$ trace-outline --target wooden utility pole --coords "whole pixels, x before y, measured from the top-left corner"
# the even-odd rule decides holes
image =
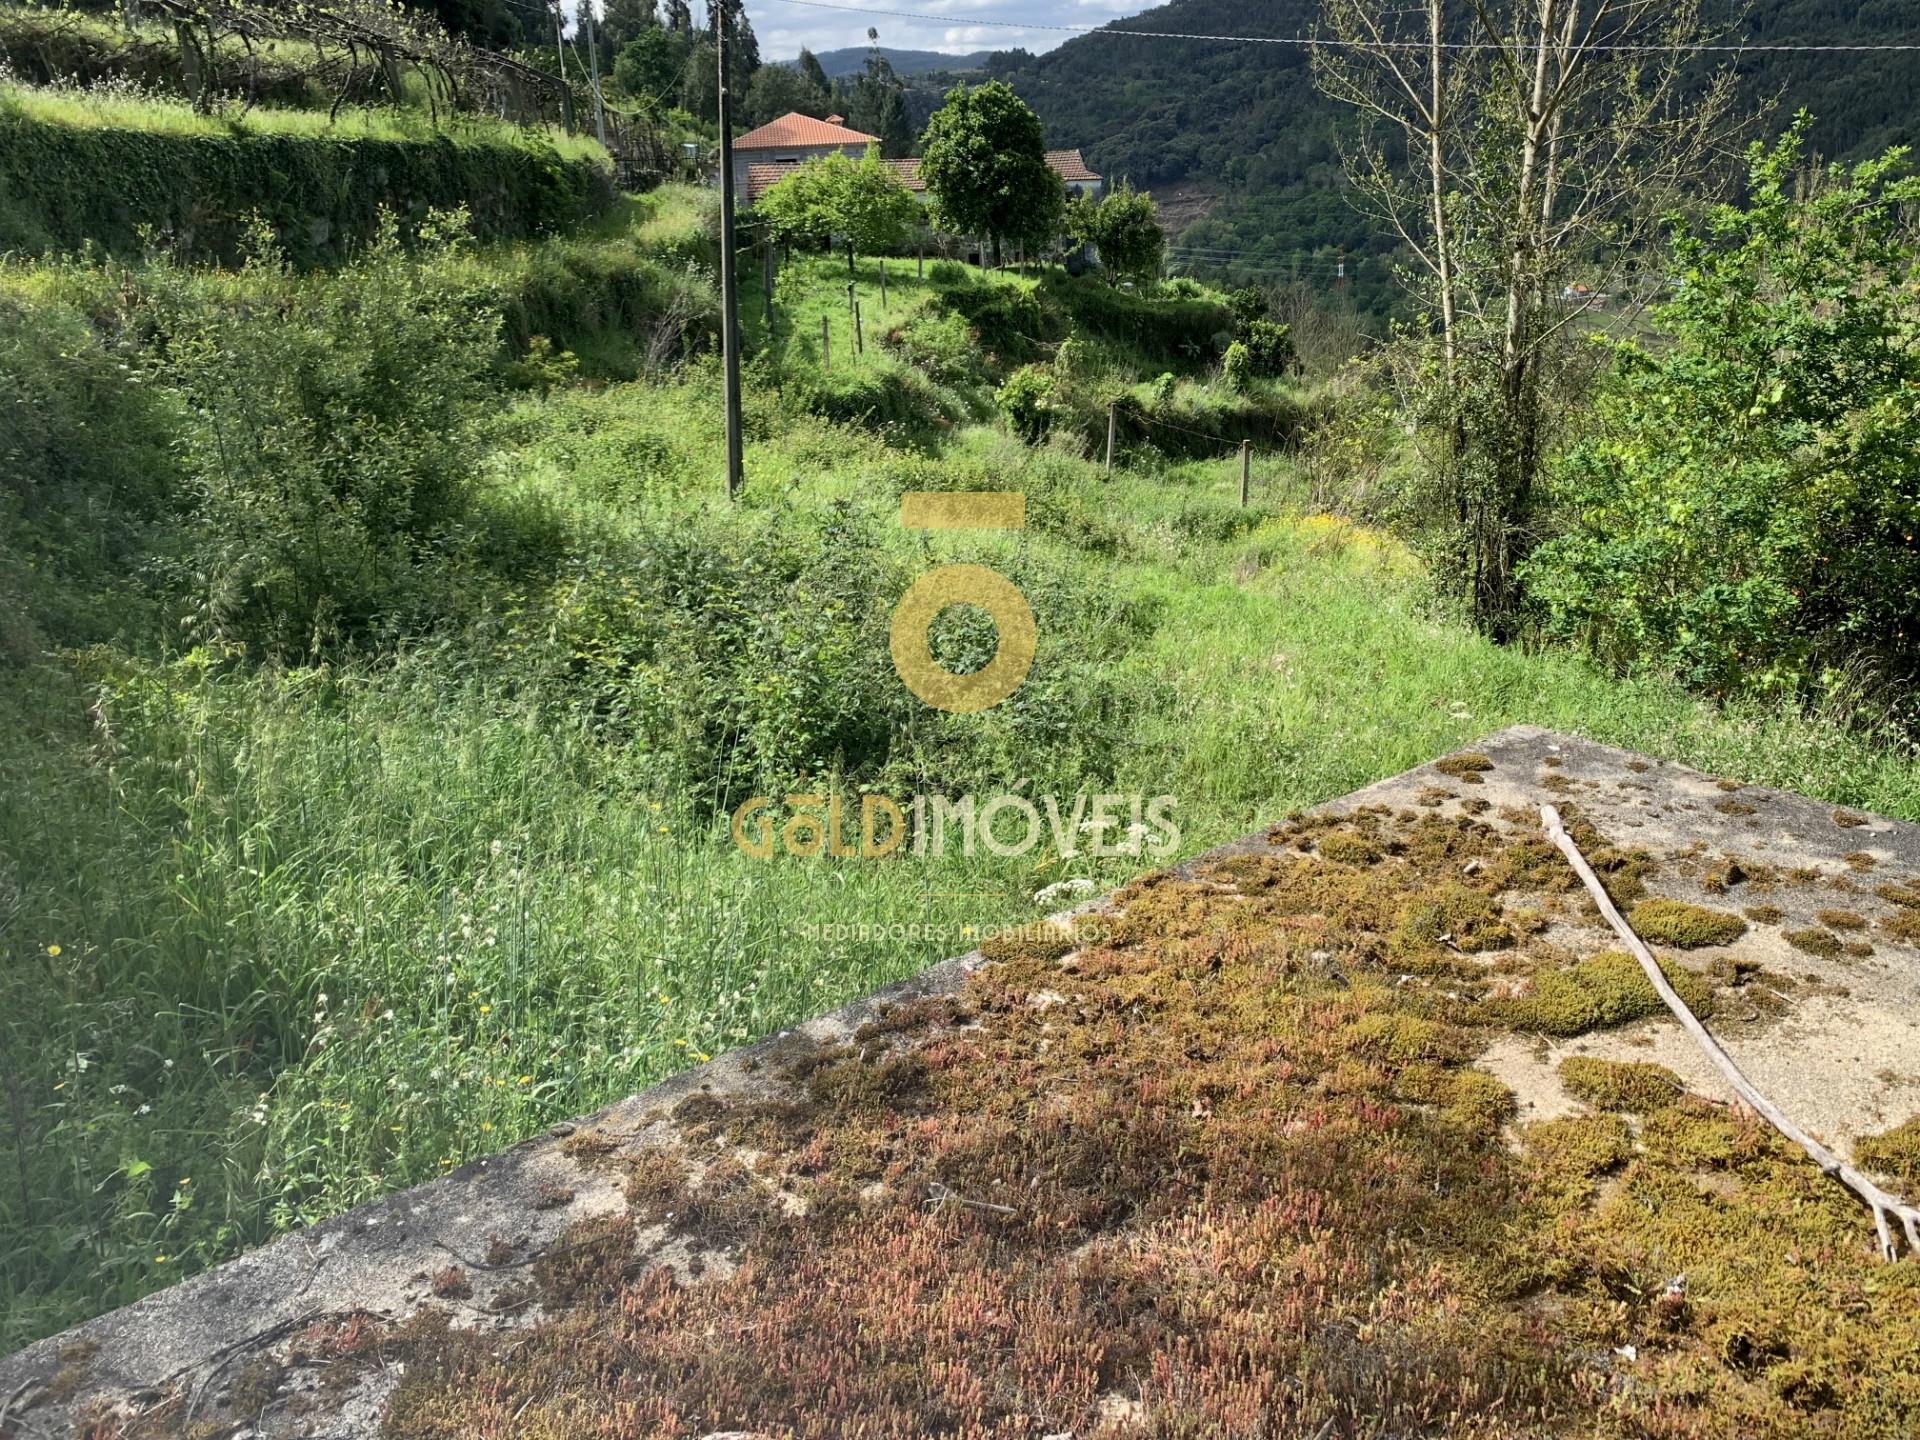
[[[1239,499],[1241,507],[1245,508],[1249,503],[1251,441],[1243,439],[1240,450],[1240,474]]]
[[[721,178],[721,238],[720,250],[726,441],[726,493],[730,499],[738,494],[742,483],[742,447],[736,241],[735,236],[733,156],[730,110],[729,55],[727,40],[729,0],[718,0],[715,33],[718,80],[717,99]]]
[[[1112,475],[1117,426],[1116,403],[1110,401],[1107,407],[1107,421],[1105,463],[1105,474],[1109,480]]]
[[[557,71],[563,99],[563,119],[568,134],[573,133],[573,119],[571,99],[567,84],[561,0],[553,0],[554,10]]]
[[[607,147],[607,132],[605,111],[599,77],[597,43],[597,24],[593,6],[595,0],[581,0],[581,6],[585,14],[590,66],[590,78],[593,91],[597,138],[603,148]]]

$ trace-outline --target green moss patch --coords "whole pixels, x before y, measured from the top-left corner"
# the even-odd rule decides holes
[[[1852,1146],[1854,1161],[1864,1168],[1886,1176],[1904,1186],[1920,1188],[1920,1116],[1915,1116],[1882,1134],[1859,1137]]]
[[[1747,925],[1739,916],[1670,899],[1651,899],[1636,905],[1627,917],[1637,934],[1650,943],[1686,949],[1729,944],[1745,933]]]
[[[1793,947],[1813,956],[1830,959],[1839,956],[1842,951],[1842,942],[1828,930],[1815,927],[1806,927],[1785,932],[1784,937]]]
[[[1482,784],[1481,776],[1494,768],[1493,763],[1483,754],[1476,752],[1465,752],[1435,761],[1434,769],[1466,784]]]
[[[1676,1101],[1686,1090],[1679,1077],[1666,1067],[1646,1062],[1624,1062],[1584,1056],[1570,1056],[1560,1061],[1559,1072],[1562,1083],[1571,1094],[1601,1109],[1646,1115]]]
[[[1526,991],[1518,996],[1492,998],[1482,1003],[1479,1015],[1488,1022],[1519,1030],[1566,1038],[1598,1029],[1616,1027],[1666,1011],[1636,959],[1622,952],[1607,951],[1566,968],[1550,968],[1535,972]],[[1711,1014],[1712,989],[1709,982],[1680,964],[1661,958],[1660,967],[1667,980],[1696,1015]]]
[[[1346,831],[1332,831],[1317,842],[1316,850],[1323,858],[1339,863],[1356,865],[1371,864],[1380,859],[1380,852],[1373,844],[1361,837]]]

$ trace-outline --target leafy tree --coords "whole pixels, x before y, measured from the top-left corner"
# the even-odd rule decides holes
[[[880,138],[883,156],[900,157],[909,153],[913,137],[906,106],[905,87],[877,46],[870,50],[861,73],[839,89],[847,122],[851,127]],[[877,41],[877,32],[869,29],[869,41]]]
[[[664,106],[678,103],[680,80],[692,45],[687,37],[661,27],[651,27],[620,48],[613,61],[613,86],[621,95],[639,101],[658,102]]]
[[[610,49],[616,53],[626,45],[640,38],[643,33],[661,27],[655,0],[605,0],[600,22],[600,33]]]
[[[519,42],[522,27],[504,0],[409,0],[410,8],[433,11],[441,24],[449,31],[479,45],[494,48],[507,48]]]
[[[811,85],[824,95],[832,95],[833,85],[822,65],[812,51],[803,47],[800,51],[797,63],[798,71]]]
[[[1537,551],[1525,575],[1557,633],[1585,641],[1617,665],[1654,664],[1708,690],[1823,693],[1866,677],[1910,707],[1920,671],[1920,361],[1920,254],[1910,220],[1920,189],[1898,148],[1873,161],[1807,176],[1801,158],[1811,121],[1804,115],[1774,146],[1751,149],[1750,201],[1675,225],[1675,291],[1655,312],[1658,345],[1619,344],[1617,377],[1599,399],[1596,432],[1573,452],[1562,477],[1572,528]]]
[[[746,118],[751,125],[760,126],[792,111],[820,118],[830,112],[832,102],[827,92],[814,87],[802,72],[791,67],[776,64],[763,66],[753,76],[746,96]]]
[[[890,168],[881,162],[877,146],[871,146],[858,162],[838,153],[811,160],[770,188],[756,205],[777,236],[816,238],[835,233],[846,239],[849,267],[853,265],[855,251],[882,251],[897,247],[920,219],[920,205]]]
[[[1078,243],[1092,243],[1110,279],[1148,280],[1157,276],[1165,249],[1165,236],[1151,195],[1136,191],[1124,181],[1099,200],[1077,194],[1066,204],[1065,221],[1067,235]]]
[[[939,225],[955,233],[983,235],[991,238],[994,265],[999,265],[1003,241],[1042,245],[1058,236],[1065,194],[1060,180],[1046,164],[1044,139],[1038,119],[1006,84],[994,80],[977,87],[955,86],[929,121],[923,140],[922,171]]]

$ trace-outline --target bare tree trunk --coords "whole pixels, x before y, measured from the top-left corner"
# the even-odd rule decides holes
[[[1450,384],[1453,379],[1457,353],[1457,301],[1454,288],[1451,229],[1446,204],[1445,128],[1447,119],[1443,64],[1445,53],[1442,41],[1444,0],[1428,0],[1430,89],[1427,129],[1435,258],[1438,277],[1444,360]]]

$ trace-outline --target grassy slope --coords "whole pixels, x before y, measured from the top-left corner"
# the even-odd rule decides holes
[[[322,110],[255,108],[232,114],[201,114],[183,99],[95,90],[59,89],[0,82],[0,116],[85,128],[138,130],[178,136],[274,135],[351,140],[449,141],[506,145],[545,145],[567,159],[609,163],[604,149],[588,134],[569,134],[557,126],[523,127],[465,114],[441,118],[437,124],[423,111],[349,107],[332,117]]]
[[[1920,766],[1811,719],[1712,711],[1660,684],[1612,681],[1568,657],[1503,651],[1423,612],[1418,574],[1390,541],[1289,511],[1286,461],[1261,459],[1250,529],[1234,510],[1230,461],[1142,462],[1108,481],[1068,443],[1033,451],[964,418],[985,404],[978,381],[916,379],[952,418],[877,435],[824,422],[803,342],[845,299],[839,261],[802,261],[782,278],[781,311],[800,338],[778,392],[761,376],[750,405],[749,490],[736,519],[723,520],[714,367],[698,363],[678,378],[523,399],[490,478],[487,502],[502,519],[537,512],[571,538],[568,562],[506,585],[468,632],[422,637],[381,660],[283,672],[241,669],[203,652],[160,662],[100,648],[30,672],[0,700],[0,889],[9,981],[34,1026],[9,1030],[32,1200],[3,1192],[7,1346],[154,1288],[268,1235],[451,1166],[969,946],[982,928],[1035,914],[1032,892],[1063,877],[1115,882],[1131,863],[953,857],[880,863],[746,860],[726,844],[724,806],[662,785],[658,771],[525,683],[543,632],[516,617],[557,614],[671,530],[865,524],[878,559],[909,575],[936,558],[985,559],[1041,597],[1042,651],[1029,687],[1057,699],[1053,709],[989,712],[971,755],[1001,783],[1173,793],[1189,854],[1516,720],[1550,724],[1760,781],[1920,819]],[[933,484],[1026,489],[1036,518],[1021,536],[914,538],[897,531],[896,494]],[[677,255],[698,207],[671,191],[630,214],[643,237]],[[863,362],[836,359],[834,387],[907,385],[906,363],[872,345]],[[913,750],[944,731],[901,734],[901,787],[943,779],[914,772]],[[889,326],[927,308],[926,288],[900,280]],[[1042,746],[1020,725],[1044,721],[1084,740]],[[823,943],[804,932],[817,923],[881,927]]]

